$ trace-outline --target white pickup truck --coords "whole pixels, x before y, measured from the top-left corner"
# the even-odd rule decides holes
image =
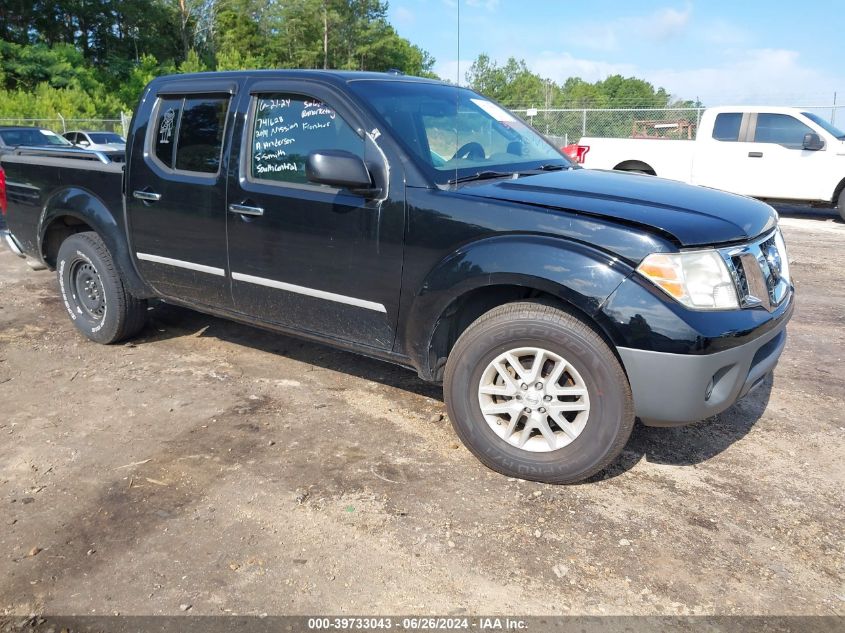
[[[626,139],[583,137],[578,144],[565,148],[565,152],[587,168],[640,172],[772,201],[797,201],[823,206],[838,206],[839,213],[845,221],[845,133],[815,114],[793,108],[743,106],[710,108],[702,116],[695,140],[671,140],[651,138]]]

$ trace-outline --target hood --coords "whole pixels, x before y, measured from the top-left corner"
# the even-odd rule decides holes
[[[501,180],[465,186],[460,193],[471,196],[539,206],[550,209],[591,215],[652,228],[672,238],[682,247],[710,245],[749,240],[776,226],[778,216],[771,207],[757,200],[708,188],[690,185],[646,175],[583,169],[574,169],[528,176],[513,180]]]

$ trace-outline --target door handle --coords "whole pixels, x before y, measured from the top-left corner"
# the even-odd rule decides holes
[[[264,214],[264,208],[240,204],[235,204],[233,203],[228,205],[229,212],[240,215],[261,216]]]
[[[749,152],[747,157],[754,158],[762,158],[763,156],[763,152]]]
[[[133,197],[140,200],[152,202],[159,201],[161,198],[161,194],[156,193],[148,191],[140,190],[134,190],[133,193]]]

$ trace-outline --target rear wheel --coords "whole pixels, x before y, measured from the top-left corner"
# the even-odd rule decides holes
[[[839,214],[842,220],[845,221],[845,188],[839,193],[838,202],[838,208]]]
[[[654,176],[656,175],[655,170],[648,164],[641,161],[632,160],[628,161],[625,161],[615,166],[614,170],[632,173]]]
[[[62,298],[67,311],[76,328],[92,341],[105,344],[114,343],[134,335],[143,328],[146,315],[146,302],[135,298],[124,286],[110,253],[100,237],[94,232],[81,232],[68,237],[60,246],[57,261],[57,274]]]
[[[618,360],[599,334],[578,318],[551,306],[525,302],[501,306],[480,317],[460,337],[449,356],[444,379],[444,393],[452,424],[465,445],[487,466],[506,475],[551,483],[570,483],[582,480],[604,469],[618,456],[628,439],[634,424],[633,404],[629,384]]]

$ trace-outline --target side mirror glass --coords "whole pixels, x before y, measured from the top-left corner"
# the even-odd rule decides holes
[[[370,194],[375,192],[369,171],[361,158],[349,152],[342,150],[319,150],[310,153],[307,158],[305,168],[308,181],[315,183],[350,189],[355,192]]]
[[[814,151],[822,150],[825,145],[823,141],[818,134],[814,133],[808,133],[804,135],[803,144],[803,149],[807,150]]]
[[[82,139],[78,141],[77,144],[81,146],[86,147],[90,145],[89,141]]]

